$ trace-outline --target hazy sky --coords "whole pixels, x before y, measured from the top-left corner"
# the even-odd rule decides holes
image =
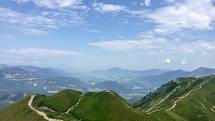
[[[39,65],[43,66],[67,68],[86,70],[107,68],[116,66],[125,68],[136,69],[163,68],[168,69],[193,69],[201,66],[208,67],[215,67],[215,5],[214,0],[122,0],[0,0],[0,64],[6,64]]]

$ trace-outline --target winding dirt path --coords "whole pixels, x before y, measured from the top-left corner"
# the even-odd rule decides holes
[[[47,114],[34,108],[32,105],[33,100],[35,97],[35,95],[32,95],[28,103],[28,106],[39,115],[43,117],[45,120],[50,121],[62,121],[64,120],[57,119],[53,119],[48,117]]]
[[[174,102],[173,106],[166,110],[167,111],[169,111],[176,107],[177,103],[182,99],[186,97],[191,93],[194,91],[196,91],[202,88],[202,86],[203,86],[210,81],[207,81],[203,83],[198,87],[200,88],[194,89],[192,90],[188,92],[188,93],[176,100]]]
[[[81,96],[76,104],[67,110],[66,113],[67,114],[76,107],[77,107],[81,100],[84,95],[81,95]]]
[[[215,113],[215,106],[212,106],[210,109],[211,111]]]
[[[173,92],[170,93],[160,101],[155,105],[147,110],[146,109],[147,114],[149,114],[160,111],[161,110],[153,110],[155,107],[159,105],[167,99]]]

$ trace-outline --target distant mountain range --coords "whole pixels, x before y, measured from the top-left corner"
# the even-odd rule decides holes
[[[147,76],[142,76],[135,79],[139,82],[141,81],[145,84],[146,84],[150,83],[152,87],[158,87],[174,79],[181,77],[197,77],[206,76],[210,75],[215,74],[215,69],[209,68],[199,67],[201,68],[195,69],[197,70],[189,71],[179,70],[166,72],[159,75]]]
[[[83,83],[83,82],[76,78],[71,76],[71,74],[65,71],[57,69],[51,68],[42,68],[34,66],[17,66],[5,65],[1,65],[0,67],[0,102],[1,106],[0,107],[3,107],[9,103],[7,102],[12,102],[17,100],[18,99],[22,98],[23,97],[17,98],[5,98],[5,96],[1,96],[1,95],[5,95],[9,94],[14,95],[18,95],[21,93],[29,94],[33,93],[48,94],[55,93],[61,90],[66,89],[74,89],[78,90],[87,91],[87,84]]]
[[[113,91],[107,90],[96,92],[89,92],[83,93],[79,91],[71,90],[64,90],[50,96],[40,95],[35,95],[29,96],[15,103],[0,111],[0,120],[12,121],[16,120],[17,121],[45,121],[45,119],[56,121],[76,121],[80,120],[85,121],[215,121],[215,104],[214,106],[215,98],[215,87],[214,89],[215,81],[215,76],[214,75],[210,76],[196,78],[192,77],[185,77],[176,79],[169,82],[160,87],[155,91],[149,94],[143,98],[133,105],[129,105],[126,101]]]
[[[44,68],[33,66],[20,66],[4,65],[0,65],[0,95],[4,95],[9,94],[18,95],[22,93],[27,95],[32,93],[49,94],[55,93],[61,90],[68,89],[73,89],[83,91],[83,92],[90,91],[112,90],[116,92],[121,96],[126,99],[132,102],[144,96],[148,93],[156,89],[160,86],[170,81],[179,77],[190,77],[190,76],[194,77],[205,76],[210,75],[215,73],[215,69],[207,68],[200,68],[190,72],[182,70],[175,70],[177,71],[155,69],[139,71],[117,68],[112,68],[105,70],[95,71],[87,73],[78,73],[80,74],[70,73],[60,69],[50,68]],[[1,98],[0,103],[0,108],[5,106],[10,102],[17,101],[13,98],[9,99],[5,99]]]
[[[94,71],[87,74],[93,76],[94,76],[98,78],[111,79],[116,80],[128,78],[128,79],[140,76],[148,76],[157,75],[161,74],[165,72],[168,72],[169,70],[154,69],[139,71],[132,70],[119,68],[117,67],[113,67],[115,68],[111,68],[106,70],[102,70]]]
[[[125,82],[133,81],[135,80],[144,82],[145,81],[149,81],[153,83],[155,81],[160,82],[163,84],[173,79],[175,79],[179,77],[198,77],[205,76],[213,74],[215,74],[215,69],[201,67],[197,69],[192,71],[178,70],[170,70],[154,69],[139,71],[137,71],[115,67],[116,68],[112,68],[105,70],[94,71],[86,74],[90,76],[100,78],[100,82],[102,79],[103,81],[108,80],[114,81]]]
[[[96,78],[100,81],[94,81],[95,85],[91,88],[94,89],[100,90],[104,89],[108,89],[116,91],[118,93],[125,98],[130,100],[132,98],[137,98],[141,97],[145,95],[149,92],[153,91],[162,85],[172,80],[176,79],[180,77],[197,77],[206,76],[210,75],[215,74],[215,69],[201,67],[197,69],[192,71],[176,70],[171,70],[153,69],[149,70],[137,71],[125,69],[123,69],[115,67],[116,68],[112,68],[105,70],[95,71],[87,74],[89,77]],[[130,90],[126,92],[125,90]]]
[[[2,65],[4,66],[0,66],[0,72],[2,76],[1,75],[0,81],[1,89],[4,90],[15,90],[19,92],[20,91],[38,91],[42,92],[47,91],[52,91],[65,89],[71,87],[69,88],[74,88],[82,90],[85,90],[86,85],[78,79],[74,77],[71,76],[71,74],[65,71],[53,68],[42,68],[34,66],[12,66]]]

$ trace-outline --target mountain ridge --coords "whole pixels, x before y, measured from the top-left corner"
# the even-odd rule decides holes
[[[71,121],[79,121],[77,120],[89,121],[155,121],[209,121],[207,120],[214,121],[215,117],[215,105],[215,99],[214,97],[215,91],[214,87],[215,83],[215,75],[195,78],[193,77],[184,77],[173,80],[165,84],[153,92],[144,97],[136,103],[133,107],[126,102],[126,101],[113,91],[106,90],[98,92],[90,92],[82,93],[78,91],[72,90],[64,90],[55,94],[50,96],[40,95],[35,96],[32,102],[32,107],[36,110],[44,112],[47,117],[58,120]],[[38,118],[31,121],[44,121],[42,120],[37,120],[42,117],[35,115],[35,111],[26,106],[28,102],[30,102],[32,98],[28,97],[11,105],[7,108],[0,111],[0,120],[14,121],[13,116],[11,118],[10,116],[15,114],[18,121],[28,121],[29,117],[30,116],[34,115]],[[24,116],[24,110],[28,110]]]
[[[79,120],[94,121],[117,121],[121,120],[126,121],[153,121],[150,116],[135,109],[130,106],[126,101],[113,91],[107,91],[109,90],[98,92],[89,92],[75,98],[74,95],[76,93],[81,93],[73,90],[65,90],[52,96],[46,96],[40,95],[28,97],[18,102],[19,105],[22,105],[22,107],[18,106],[16,102],[13,106],[12,111],[10,105],[7,109],[0,110],[0,120],[4,120],[11,121],[15,120],[15,118],[19,119],[16,121],[28,121],[31,115],[35,115],[37,109],[38,112],[42,111],[40,114],[46,115],[48,117],[55,119],[67,121],[75,121]],[[19,117],[15,116],[15,117],[5,117],[10,115],[16,113],[14,112],[18,113]],[[70,104],[65,110],[61,110],[63,107],[57,105],[65,106],[65,104]],[[20,116],[21,112],[26,112],[23,110],[28,110],[28,114]],[[73,104],[68,100],[73,100],[76,99],[76,100]],[[44,100],[48,100],[46,99],[50,100],[46,103],[44,103]],[[37,120],[35,119],[31,121],[44,121],[42,120]],[[67,102],[63,104],[61,103],[63,100]],[[71,111],[70,108],[75,106]],[[41,118],[38,114],[36,117]],[[62,97],[64,98],[59,98]]]
[[[215,117],[213,106],[215,101],[214,95],[215,93],[215,89],[213,88],[215,84],[215,76],[213,75],[211,76],[201,77],[197,78],[189,77],[179,78],[168,83],[162,86],[155,91],[149,94],[136,103],[135,107],[139,108],[145,111],[153,116],[158,120],[161,121],[165,121],[169,120],[174,121],[182,121],[180,120],[187,121],[207,121],[209,120],[214,121]]]

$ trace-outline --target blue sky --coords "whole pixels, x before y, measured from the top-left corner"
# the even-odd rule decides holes
[[[191,70],[202,66],[215,68],[215,42],[214,38],[215,34],[214,26],[215,16],[215,0],[116,0],[26,0],[0,0],[0,64],[7,64],[36,65],[48,67],[68,68],[80,70],[91,70],[118,67],[133,69],[138,70],[154,68],[171,69],[182,69]]]

